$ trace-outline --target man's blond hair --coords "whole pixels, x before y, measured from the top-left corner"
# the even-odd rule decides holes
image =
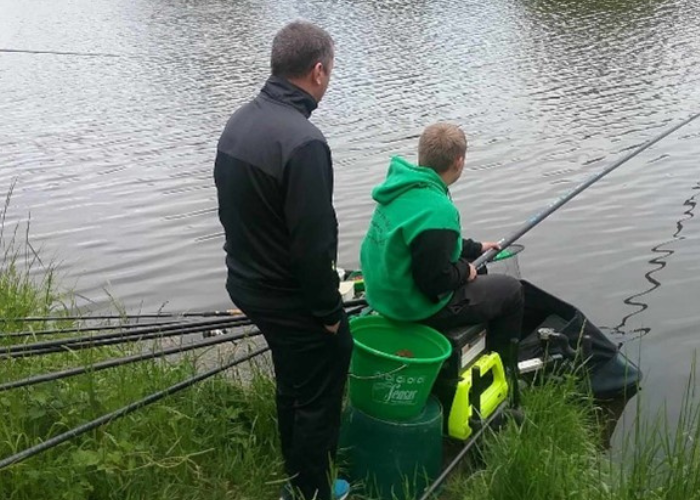
[[[465,156],[467,148],[467,140],[463,131],[456,125],[448,123],[437,123],[427,126],[420,136],[418,150],[420,166],[429,167],[438,173],[442,173],[448,170],[455,160]]]

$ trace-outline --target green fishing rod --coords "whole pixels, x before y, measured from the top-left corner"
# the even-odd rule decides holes
[[[658,136],[647,142],[642,145],[608,167],[597,173],[573,189],[559,197],[539,212],[527,220],[515,231],[510,235],[498,241],[500,248],[505,249],[525,234],[566,203],[596,182],[610,173],[628,161],[674,132],[688,124],[700,116],[700,113],[696,113],[683,121],[667,130]],[[471,264],[478,269],[494,258],[500,251],[491,249],[485,252]]]

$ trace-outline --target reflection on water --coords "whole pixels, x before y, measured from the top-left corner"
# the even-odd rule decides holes
[[[637,309],[622,318],[619,324],[612,328],[606,327],[604,328],[614,334],[636,334],[635,337],[641,337],[649,333],[650,327],[641,327],[629,331],[624,330],[629,319],[645,311],[650,306],[646,303],[637,300],[651,293],[662,285],[653,275],[659,272],[665,268],[670,257],[676,252],[670,248],[661,248],[668,245],[672,245],[678,241],[685,239],[685,237],[680,235],[684,228],[686,223],[695,216],[694,211],[697,203],[695,199],[698,193],[696,193],[684,201],[682,206],[687,208],[683,213],[683,217],[676,222],[676,230],[672,235],[672,239],[659,244],[650,249],[655,254],[659,254],[647,262],[655,267],[644,274],[645,279],[652,285],[643,291],[632,295],[628,297],[624,300],[624,304],[635,307]],[[700,182],[692,189],[696,191],[700,190]],[[625,341],[632,340],[628,337]]]

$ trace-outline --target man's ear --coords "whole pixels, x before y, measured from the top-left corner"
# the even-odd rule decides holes
[[[321,62],[317,62],[312,69],[312,79],[316,85],[322,85],[324,72],[325,72],[325,68]]]

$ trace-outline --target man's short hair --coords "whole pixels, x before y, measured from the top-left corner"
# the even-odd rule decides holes
[[[442,173],[448,170],[457,158],[465,156],[467,148],[467,140],[465,134],[457,125],[446,123],[436,123],[427,127],[420,136],[418,149],[419,157],[419,165],[426,167],[430,167],[438,173]]]
[[[295,78],[307,75],[317,63],[321,62],[327,70],[333,58],[334,44],[332,37],[323,29],[311,23],[302,21],[296,21],[285,25],[275,36],[272,43],[271,60],[271,71],[272,75],[289,78]]]

